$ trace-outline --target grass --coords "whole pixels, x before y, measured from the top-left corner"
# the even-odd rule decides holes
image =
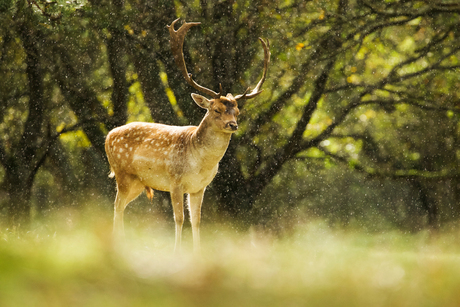
[[[88,219],[83,216],[77,221],[59,217],[35,225],[32,231],[24,232],[2,228],[0,232],[0,306],[246,306],[460,306],[460,231],[441,232],[435,235],[425,232],[406,234],[397,231],[380,234],[369,234],[356,231],[331,229],[319,221],[299,226],[288,234],[277,236],[254,230],[238,232],[230,227],[221,225],[204,225],[202,229],[203,256],[199,258],[191,255],[191,237],[189,228],[184,229],[184,248],[180,255],[173,255],[173,226],[159,221],[155,223],[128,223],[125,242],[117,242],[112,239],[110,217],[103,214]]]

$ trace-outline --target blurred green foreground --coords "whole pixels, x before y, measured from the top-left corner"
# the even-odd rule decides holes
[[[242,231],[223,225],[204,225],[202,231],[203,257],[194,257],[191,252],[191,230],[185,226],[182,253],[174,256],[173,250],[174,234],[172,225],[157,222],[150,225],[128,226],[125,242],[116,242],[112,239],[110,219],[102,214],[81,217],[79,221],[55,216],[53,221],[35,225],[34,230],[25,233],[21,230],[0,228],[0,306],[246,306],[460,306],[460,229],[447,232],[407,234],[400,232],[388,232],[381,234],[371,234],[330,228],[321,222],[313,222],[300,226],[286,234],[277,236],[253,229]]]

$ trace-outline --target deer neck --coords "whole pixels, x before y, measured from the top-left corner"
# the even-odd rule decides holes
[[[205,159],[210,162],[212,161],[218,163],[221,159],[225,153],[229,144],[231,137],[231,133],[227,133],[214,129],[212,124],[209,118],[206,113],[206,115],[196,130],[192,138],[192,142],[194,150],[201,158]]]

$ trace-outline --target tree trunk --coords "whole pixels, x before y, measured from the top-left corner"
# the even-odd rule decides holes
[[[7,205],[8,223],[10,227],[14,226],[18,227],[20,225],[23,227],[27,227],[30,221],[30,211],[31,207],[30,202],[32,185],[30,183],[34,181],[24,178],[23,174],[19,174],[15,172],[7,172],[5,177],[6,181],[6,192],[8,196]]]
[[[25,72],[27,76],[29,91],[28,112],[28,116],[24,124],[24,131],[18,143],[12,146],[9,153],[2,149],[2,163],[5,169],[5,187],[8,197],[8,201],[6,205],[10,225],[27,224],[30,222],[30,203],[31,191],[34,178],[39,166],[43,163],[46,152],[42,147],[47,143],[47,139],[43,127],[45,107],[46,105],[44,101],[43,74],[40,63],[40,54],[38,44],[41,33],[37,31],[33,31],[30,25],[30,12],[26,11],[22,19],[17,25],[17,31],[21,39],[24,51],[26,55],[26,67]]]
[[[124,0],[113,0],[113,4],[111,8],[112,13],[109,28],[111,35],[106,42],[109,67],[113,82],[111,101],[112,101],[113,109],[112,124],[115,126],[119,126],[124,125],[127,121],[128,116],[127,112],[128,90],[128,86],[126,78],[126,68],[127,64],[126,57],[126,42],[122,27],[122,13],[124,4]]]
[[[435,200],[430,200],[429,192],[421,181],[421,179],[413,179],[413,185],[419,193],[419,199],[421,203],[423,209],[426,210],[428,227],[434,230],[439,229],[438,216],[438,206]]]
[[[219,200],[218,207],[219,211],[227,213],[235,217],[243,217],[249,214],[258,195],[258,194],[254,192],[254,187],[250,185],[250,182],[244,177],[239,164],[235,157],[236,143],[231,141],[226,153],[219,164],[219,171],[212,184],[213,189],[217,192],[218,202]]]

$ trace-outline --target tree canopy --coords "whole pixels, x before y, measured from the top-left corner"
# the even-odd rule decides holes
[[[195,92],[184,80],[171,55],[167,27],[174,19],[202,22],[187,33],[184,51],[187,66],[198,83],[235,94],[243,93],[246,87],[255,85],[262,71],[263,53],[257,37],[269,38],[271,47],[271,62],[263,94],[241,105],[240,128],[232,140],[211,188],[218,210],[241,216],[248,214],[264,193],[291,193],[290,180],[306,177],[313,164],[329,173],[328,183],[334,182],[334,169],[341,167],[371,179],[401,181],[417,192],[430,225],[439,223],[439,199],[436,187],[449,182],[452,206],[458,207],[459,178],[460,34],[460,5],[455,1],[358,0],[274,1],[175,1],[121,0],[85,1],[8,0],[0,4],[0,68],[2,79],[0,86],[0,180],[3,193],[0,197],[3,213],[15,220],[30,215],[32,190],[38,171],[46,171],[57,192],[67,197],[77,190],[109,194],[111,189],[104,149],[105,136],[110,129],[132,121],[151,121],[177,125],[198,125],[204,113],[190,99],[190,93]],[[298,175],[290,171],[292,167],[302,170]]]

